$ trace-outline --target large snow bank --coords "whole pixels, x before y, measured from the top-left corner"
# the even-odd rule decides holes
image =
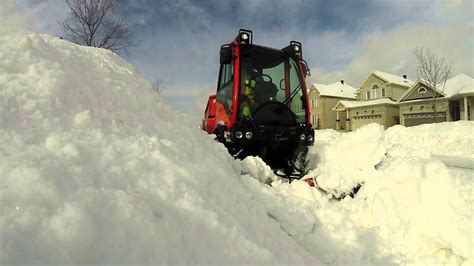
[[[283,228],[311,253],[329,264],[346,265],[429,264],[461,264],[472,265],[474,260],[473,247],[473,216],[474,210],[472,192],[474,188],[474,170],[458,168],[439,160],[437,156],[441,155],[445,158],[462,158],[470,160],[474,153],[474,122],[459,121],[454,123],[435,124],[409,128],[399,126],[393,127],[384,132],[381,126],[374,124],[366,126],[355,132],[341,133],[332,130],[316,131],[316,145],[310,150],[314,169],[308,176],[317,176],[318,183],[324,189],[333,193],[345,192],[349,184],[364,183],[354,198],[348,196],[340,202],[316,189],[307,187],[304,182],[296,181],[289,185],[276,181],[261,198],[274,217],[279,220]],[[265,189],[261,184],[253,183],[248,186],[254,191]]]
[[[281,182],[259,158],[247,158],[241,162],[233,160],[222,146],[174,111],[159,97],[153,94],[149,84],[131,66],[109,51],[77,46],[51,36],[0,29],[0,217],[0,264],[7,264],[220,264],[296,264],[315,265],[321,262],[340,265],[435,264],[473,264],[473,176],[472,163],[474,159],[474,123],[463,121],[407,128],[397,126],[384,131],[379,125],[369,125],[351,133],[341,133],[330,130],[316,131],[316,144],[310,151],[312,170],[308,176],[316,176],[320,187],[333,194],[348,193],[356,184],[364,184],[356,196],[338,201],[301,181]]]
[[[241,176],[241,165],[230,157],[224,148],[194,126],[188,126],[183,117],[169,107],[151,91],[150,86],[131,66],[109,51],[74,45],[58,38],[21,31],[0,29],[0,206],[0,264],[39,264],[93,264],[97,263],[184,264],[317,264],[316,259],[294,241],[268,213],[246,186],[253,178],[247,175]]]

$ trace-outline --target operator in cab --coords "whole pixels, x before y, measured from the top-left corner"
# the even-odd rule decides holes
[[[257,107],[256,91],[256,83],[255,79],[252,78],[252,74],[251,71],[246,70],[248,71],[243,71],[242,76],[244,88],[243,87],[243,92],[241,96],[240,112],[242,117],[252,117],[252,116],[255,111]],[[249,68],[245,68],[243,69],[247,69]]]

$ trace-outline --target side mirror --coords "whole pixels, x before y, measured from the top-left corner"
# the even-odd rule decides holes
[[[227,45],[222,45],[220,51],[220,64],[230,64],[232,60],[232,46],[229,44],[225,44]]]
[[[306,61],[302,60],[302,65],[301,63],[303,71],[304,72],[306,76],[311,76],[310,70],[308,66]]]

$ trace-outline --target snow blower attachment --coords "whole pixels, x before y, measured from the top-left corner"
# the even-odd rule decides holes
[[[207,104],[202,125],[202,129],[211,134],[215,134],[217,140],[223,143],[234,157],[241,158],[248,156],[259,156],[272,168],[277,175],[291,179],[299,179],[307,173],[307,165],[306,156],[309,148],[314,142],[314,132],[311,126],[307,91],[305,83],[305,77],[310,74],[308,66],[302,57],[302,47],[300,42],[291,41],[289,46],[282,49],[276,49],[253,44],[252,31],[241,29],[235,39],[229,44],[222,45],[220,51],[220,68],[216,94],[210,96]]]

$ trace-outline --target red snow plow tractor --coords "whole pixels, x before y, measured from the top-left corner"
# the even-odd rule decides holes
[[[280,176],[285,177],[291,180],[301,178],[307,171],[307,162],[306,157],[308,149],[314,142],[314,132],[311,127],[307,91],[304,78],[310,74],[307,63],[303,60],[301,43],[292,40],[289,46],[282,49],[276,49],[253,44],[252,31],[240,29],[238,36],[230,43],[222,45],[220,49],[220,68],[216,94],[209,96],[201,128],[211,134],[215,134],[217,140],[223,143],[234,157],[242,159],[247,156],[259,156]]]

